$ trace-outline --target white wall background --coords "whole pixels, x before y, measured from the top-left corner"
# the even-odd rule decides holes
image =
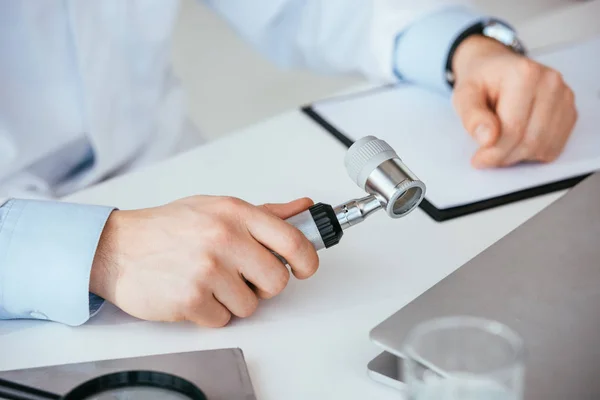
[[[214,138],[283,111],[332,94],[361,82],[359,77],[343,77],[321,76],[305,71],[283,71],[271,64],[235,35],[226,24],[203,5],[200,0],[182,0],[179,20],[174,35],[174,66],[187,91],[189,112],[193,121],[207,138]],[[526,28],[529,18],[569,5],[577,0],[476,0],[475,4],[488,13],[505,18],[519,28]]]

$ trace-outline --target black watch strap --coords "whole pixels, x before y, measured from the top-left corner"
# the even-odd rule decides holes
[[[493,19],[487,19],[474,24],[463,31],[456,39],[450,48],[447,59],[445,69],[447,82],[452,87],[454,86],[455,78],[452,68],[453,60],[455,53],[460,44],[467,38],[472,35],[481,35],[493,39],[506,46],[517,53],[522,54],[526,53],[524,46],[518,39],[516,34],[512,28],[503,22]]]
[[[478,22],[465,30],[458,36],[451,46],[449,51],[445,68],[446,75],[446,79],[448,83],[451,87],[454,87],[454,73],[452,69],[452,65],[455,52],[461,43],[467,38],[473,35],[482,34],[484,27],[484,22]]]

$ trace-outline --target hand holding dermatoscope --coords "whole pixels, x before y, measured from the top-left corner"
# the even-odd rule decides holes
[[[384,209],[391,218],[403,217],[415,209],[423,199],[425,192],[425,185],[407,168],[394,151],[387,143],[372,136],[367,136],[354,143],[346,153],[345,162],[347,171],[352,180],[369,194],[365,197],[351,200],[335,207],[326,204],[318,203],[307,210],[286,220],[298,228],[311,242],[317,250],[330,247],[340,242],[344,230],[361,222],[368,216],[380,209]],[[0,395],[11,399],[36,400],[72,399],[76,400],[98,398],[99,393],[108,392],[115,395],[126,395],[133,398],[147,398],[149,393],[154,393],[161,398],[174,398],[205,399],[204,393],[194,385],[178,377],[154,371],[126,371],[95,378],[85,383],[63,396],[11,382],[0,380]],[[281,261],[287,264],[286,260],[276,254]]]
[[[365,220],[365,218],[380,209],[384,209],[391,218],[399,218],[405,216],[418,207],[425,195],[426,187],[406,166],[400,159],[394,150],[384,141],[372,136],[366,136],[355,142],[349,149],[345,158],[345,164],[348,175],[360,187],[370,195],[359,199],[354,199],[334,207],[328,204],[318,203],[301,213],[285,220],[297,228],[310,240],[316,250],[330,247],[339,243],[345,230]],[[287,263],[281,256],[277,255],[282,262]]]

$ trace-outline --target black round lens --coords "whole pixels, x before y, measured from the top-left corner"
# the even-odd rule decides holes
[[[92,379],[80,385],[64,396],[64,400],[89,400],[128,399],[134,400],[139,399],[151,400],[155,399],[178,400],[207,400],[205,394],[194,384],[182,378],[162,372],[150,371],[125,371],[105,375]]]
[[[190,400],[189,396],[175,392],[153,387],[126,387],[124,388],[114,389],[102,392],[85,398],[85,400],[163,400]]]

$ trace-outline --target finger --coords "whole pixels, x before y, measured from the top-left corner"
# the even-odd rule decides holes
[[[258,306],[258,299],[255,294],[243,280],[241,276],[236,274],[224,272],[220,279],[213,279],[211,285],[215,298],[233,314],[240,318],[244,318],[248,317],[254,313]]]
[[[492,145],[497,141],[500,131],[500,124],[494,112],[489,106],[486,91],[482,88],[471,83],[467,83],[456,87],[453,94],[453,104],[456,111],[461,120],[464,127],[480,146],[486,147]]]
[[[560,127],[554,123],[554,115],[559,112],[563,101],[562,93],[565,87],[561,77],[557,72],[551,71],[543,75],[539,83],[528,125],[523,139],[504,161],[505,166],[512,165],[522,161],[529,160],[537,161],[549,142],[555,141],[564,142],[560,131]]]
[[[564,133],[563,141],[554,140],[547,143],[547,147],[542,152],[539,159],[544,162],[550,162],[556,160],[564,150],[576,124],[578,117],[577,110],[574,105],[570,113],[557,120],[556,123],[560,132]]]
[[[539,160],[545,162],[550,162],[558,158],[564,149],[573,130],[577,121],[578,115],[575,103],[574,93],[569,87],[565,87],[561,97],[563,100],[558,109],[553,115],[553,120],[551,124],[556,127],[557,137],[547,141],[538,155]]]
[[[262,206],[265,210],[274,215],[282,219],[286,219],[299,213],[304,211],[313,205],[314,203],[311,199],[307,198],[301,198],[288,203],[278,204],[265,204]]]
[[[522,67],[516,68],[515,74],[505,80],[504,86],[501,90],[496,108],[496,113],[499,118],[501,126],[500,136],[494,147],[480,149],[473,158],[473,164],[479,167],[494,167],[501,166],[506,158],[522,140],[525,134],[533,107],[541,66],[524,59]]]
[[[241,266],[239,270],[244,278],[254,286],[256,294],[261,298],[268,299],[278,295],[287,285],[289,281],[290,275],[288,268],[279,261],[268,249],[254,241],[252,241],[243,246],[239,246],[240,251],[229,254],[235,258],[235,263]]]
[[[250,213],[246,221],[246,226],[249,233],[259,242],[264,246],[282,256],[288,261],[293,273],[297,278],[302,279],[308,278],[316,272],[318,265],[318,257],[315,249],[311,242],[296,228],[282,219],[267,212],[260,208],[256,208],[254,212]]]
[[[185,316],[185,319],[203,327],[217,328],[222,327],[228,324],[231,318],[231,312],[211,295],[209,298],[204,300],[200,303],[195,303],[192,307],[188,307],[188,310]]]

